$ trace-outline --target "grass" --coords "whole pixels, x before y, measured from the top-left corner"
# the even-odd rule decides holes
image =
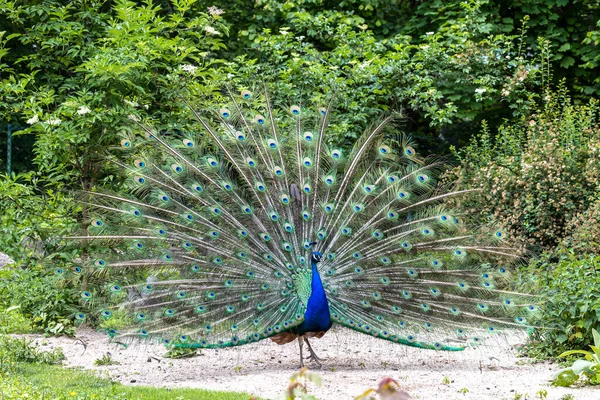
[[[155,400],[171,399],[182,400],[186,399],[203,400],[228,400],[249,399],[250,395],[245,393],[213,391],[198,389],[173,389],[136,386],[125,386],[100,377],[91,372],[65,368],[55,365],[17,363],[11,370],[10,374],[0,377],[0,399],[6,400],[17,399],[43,399],[68,400],[98,399],[117,400],[134,399]]]

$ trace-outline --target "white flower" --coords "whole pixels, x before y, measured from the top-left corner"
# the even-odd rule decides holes
[[[128,118],[131,120],[135,122],[139,122],[140,120],[136,115],[130,114],[129,113]]]
[[[197,70],[198,67],[190,64],[186,64],[181,66],[181,69],[186,72],[193,73]]]
[[[39,118],[37,114],[31,118],[26,121],[27,124],[32,125],[38,122],[39,122]]]
[[[220,33],[212,27],[210,26],[205,26],[205,32],[210,35],[217,35]]]
[[[60,119],[52,117],[45,121],[44,122],[49,125],[55,125],[53,126],[59,125],[62,121]]]
[[[475,88],[475,93],[478,94],[482,94],[486,92],[488,90],[485,88],[477,88],[476,90]]]
[[[300,41],[300,42],[304,40],[305,38],[306,37],[302,35],[297,37],[296,36],[296,40]]]
[[[212,16],[218,16],[224,13],[224,11],[213,5],[214,6],[208,7],[208,13]]]
[[[84,115],[90,112],[91,110],[86,106],[80,106],[77,111],[78,114],[80,115]]]
[[[504,88],[503,90],[502,88],[501,95],[505,97],[509,96],[510,92],[508,89]]]
[[[429,36],[430,36],[434,34],[434,32],[427,32],[426,35]]]
[[[136,102],[125,99],[124,102],[126,104],[132,107],[138,107],[139,104]]]
[[[291,33],[287,30],[280,30],[279,32],[282,36],[286,36],[287,35]]]

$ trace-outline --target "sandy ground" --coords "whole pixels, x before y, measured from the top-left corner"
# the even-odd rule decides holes
[[[321,369],[308,365],[322,376],[322,387],[310,386],[310,393],[321,399],[352,399],[371,387],[375,387],[382,378],[388,376],[394,379],[416,399],[475,399],[479,400],[520,399],[541,399],[537,394],[540,389],[545,389],[549,400],[561,399],[565,394],[572,394],[576,400],[600,400],[600,388],[588,387],[574,389],[551,387],[548,381],[559,366],[550,364],[532,364],[527,359],[517,358],[513,348],[522,338],[510,337],[491,347],[466,350],[462,352],[441,352],[415,349],[391,343],[341,328],[327,332],[324,338],[311,341],[317,354],[327,359]],[[67,359],[65,365],[103,371],[114,380],[130,385],[145,385],[169,387],[184,387],[239,391],[244,391],[266,398],[280,398],[289,382],[289,377],[299,369],[298,348],[296,343],[280,346],[268,340],[235,348],[202,351],[200,356],[184,359],[167,359],[162,357],[166,351],[161,345],[136,345],[125,349],[119,346],[108,345],[105,334],[81,330],[76,338],[46,338],[27,334],[43,348],[62,347]],[[120,365],[95,366],[94,362],[108,351]],[[88,344],[85,351],[78,338]]]

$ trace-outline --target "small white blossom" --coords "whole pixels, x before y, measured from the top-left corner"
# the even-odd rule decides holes
[[[31,118],[26,121],[27,124],[32,125],[38,122],[39,122],[39,118],[37,114]]]
[[[502,88],[501,95],[505,97],[509,96],[510,92],[508,89],[504,88],[503,90]]]
[[[140,120],[137,116],[133,114],[129,114],[128,117],[131,120],[135,122],[139,122]]]
[[[426,35],[429,36],[430,36],[434,34],[434,32],[427,32]]]
[[[297,36],[296,39],[297,40],[300,42],[304,40],[305,38],[305,36],[301,35],[302,36]]]
[[[212,16],[218,16],[224,13],[224,11],[213,5],[213,6],[208,7],[208,13]]]
[[[145,107],[144,108],[147,110],[149,109],[149,105],[147,104],[143,106]]]
[[[219,32],[212,27],[210,26],[205,26],[205,28],[204,29],[207,34],[212,35],[219,35]]]
[[[59,125],[62,121],[60,119],[52,117],[45,121],[44,122],[49,125],[55,125],[53,126]]]
[[[80,115],[84,115],[90,112],[91,110],[86,106],[80,106],[77,111],[78,114]]]
[[[183,71],[191,73],[195,73],[198,67],[190,64],[185,64],[187,65],[182,65],[181,68]]]
[[[482,94],[486,92],[488,90],[484,88],[477,88],[476,90],[475,88],[475,93],[480,94]]]
[[[125,99],[124,102],[126,104],[132,107],[138,107],[139,104],[136,102]]]
[[[280,30],[279,32],[282,36],[286,36],[287,35],[291,33],[287,30]]]

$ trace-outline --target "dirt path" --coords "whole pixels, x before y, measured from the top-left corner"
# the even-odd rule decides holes
[[[322,369],[316,371],[324,378],[322,387],[311,387],[311,393],[322,399],[352,399],[370,387],[375,387],[384,376],[391,376],[416,399],[534,400],[540,398],[536,393],[545,388],[548,400],[558,400],[566,394],[572,394],[576,400],[600,400],[600,388],[589,387],[577,389],[556,388],[549,385],[548,381],[558,366],[549,364],[530,364],[526,359],[518,359],[511,350],[519,338],[491,347],[449,353],[420,350],[394,344],[344,329],[335,329],[320,340],[312,340],[313,346],[319,356],[327,358]],[[62,347],[67,358],[66,365],[104,371],[113,379],[125,384],[173,387],[188,387],[249,392],[267,398],[279,398],[287,386],[290,375],[298,370],[298,349],[296,344],[279,346],[268,340],[236,348],[213,350],[203,350],[200,356],[187,359],[164,359],[165,348],[159,345],[135,345],[127,349],[107,344],[106,335],[82,330],[77,337],[87,343],[87,350],[73,338],[46,338],[27,334],[43,347]],[[95,366],[94,361],[102,357],[107,351],[111,352],[113,359],[121,365]]]

